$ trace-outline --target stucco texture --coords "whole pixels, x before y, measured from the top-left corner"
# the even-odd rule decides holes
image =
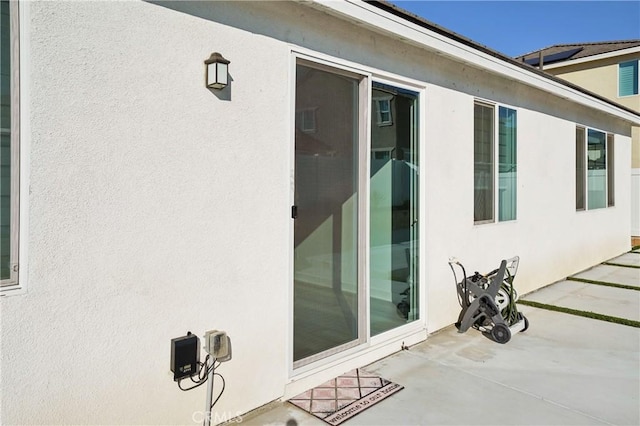
[[[448,258],[455,255],[472,270],[489,271],[503,258],[521,255],[518,290],[525,294],[629,249],[629,202],[630,124],[554,95],[337,18],[305,4],[282,2],[25,2],[23,8],[29,51],[24,53],[30,97],[24,100],[28,108],[29,165],[28,230],[21,236],[29,251],[21,270],[28,290],[22,295],[0,298],[2,334],[2,424],[188,424],[201,422],[206,390],[179,391],[169,370],[170,340],[190,332],[201,335],[211,329],[226,330],[233,343],[233,359],[219,367],[226,380],[226,390],[215,409],[221,421],[305,388],[399,350],[401,341],[410,343],[454,322],[459,311]],[[419,109],[422,135],[420,268],[422,313],[420,334],[370,345],[350,356],[292,379],[292,228],[290,214],[293,192],[293,50],[345,62],[371,76],[408,81],[424,95]],[[473,224],[473,102],[477,97],[518,109],[518,219],[511,223]],[[616,133],[616,207],[583,212],[575,212],[575,123]],[[231,85],[218,93],[204,88],[204,61],[215,50],[230,60]]]
[[[31,49],[28,53],[30,93],[31,163],[29,206],[28,294],[2,299],[2,424],[183,424],[192,422],[192,412],[204,409],[204,388],[180,393],[169,370],[170,339],[190,331],[201,335],[209,329],[225,329],[233,341],[235,359],[218,369],[228,379],[219,414],[232,415],[281,396],[286,346],[283,327],[287,320],[288,262],[288,193],[289,177],[286,163],[288,128],[286,120],[288,104],[287,81],[289,58],[283,46],[243,31],[223,30],[219,24],[147,2],[28,2],[23,7],[32,19],[25,23]],[[231,58],[232,100],[221,99],[204,87],[204,60],[216,49]],[[245,303],[257,295],[261,303]],[[258,72],[255,65],[269,63]],[[253,389],[247,396],[246,383]]]

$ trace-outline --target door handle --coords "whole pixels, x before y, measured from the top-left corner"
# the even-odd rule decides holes
[[[293,205],[291,208],[291,218],[293,219],[297,219],[298,215],[298,207],[297,205]]]

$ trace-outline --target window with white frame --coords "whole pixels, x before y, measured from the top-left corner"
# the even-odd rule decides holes
[[[474,106],[474,220],[475,224],[495,222],[495,212],[498,212],[498,221],[506,221],[515,220],[517,215],[517,110],[481,102],[476,102]],[[496,120],[497,122],[497,150],[495,142]]]
[[[18,45],[17,41],[18,3],[14,1],[0,0],[1,36],[0,85],[1,110],[0,117],[0,287],[3,291],[14,288],[18,285],[18,198],[19,178],[18,92]]]
[[[614,136],[598,130],[577,126],[576,131],[576,210],[590,210],[615,206],[614,173]]]
[[[639,60],[635,60],[623,62],[618,65],[618,86],[619,90],[618,93],[619,97],[630,96],[639,94],[640,77],[639,76]]]
[[[614,156],[615,152],[614,147],[614,134],[607,134],[607,197],[607,206],[611,207],[615,205],[615,190],[614,169],[615,171],[614,162]]]

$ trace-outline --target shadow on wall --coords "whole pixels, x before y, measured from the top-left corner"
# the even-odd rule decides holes
[[[239,29],[255,34],[259,34],[289,43],[294,43],[321,50],[321,45],[314,46],[313,37],[306,37],[300,33],[293,33],[291,26],[286,24],[290,21],[292,13],[302,18],[311,12],[309,7],[297,5],[288,1],[285,7],[274,7],[273,2],[263,2],[250,1],[246,2],[230,1],[214,1],[210,2],[200,1],[161,1],[153,0],[147,2],[155,5]],[[275,22],[280,22],[284,25],[274,25]],[[263,19],[267,17],[272,19]]]
[[[223,101],[231,101],[232,93],[232,88],[234,79],[233,78],[231,74],[229,74],[229,84],[225,87],[222,89],[217,89],[209,88],[208,90],[220,100]]]
[[[443,56],[425,48],[414,47],[405,42],[392,39],[368,30],[361,26],[333,25],[334,20],[326,14],[307,5],[293,2],[225,1],[155,1],[148,3],[182,13],[303,47],[330,55],[344,57],[352,61],[383,69],[474,96],[481,97],[560,117],[569,121],[576,121],[580,117],[583,124],[630,137],[630,128],[618,119],[614,124],[602,119],[602,115],[588,108],[523,84],[516,84],[504,78],[497,78],[492,73],[453,61],[446,60]],[[330,42],[346,40],[347,44]],[[388,52],[393,52],[397,55],[391,58]]]

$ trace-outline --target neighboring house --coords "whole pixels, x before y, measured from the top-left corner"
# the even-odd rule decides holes
[[[640,51],[640,40],[614,41],[555,45],[515,58],[585,88],[632,110],[640,113],[640,77],[639,73]],[[632,153],[631,170],[632,179],[631,194],[631,234],[640,242],[640,127],[634,126],[632,133]]]
[[[631,127],[640,125],[639,114],[382,2],[341,1],[265,2],[2,2],[2,180],[1,421],[7,424],[188,424],[201,420],[206,389],[180,392],[169,370],[170,340],[190,332],[225,329],[233,341],[233,358],[216,370],[226,377],[226,389],[215,408],[214,420],[221,421],[299,392],[421,341],[457,320],[459,308],[448,258],[456,255],[471,271],[491,271],[504,257],[522,256],[515,286],[522,295],[629,250]],[[204,63],[214,51],[229,59],[229,85],[220,90],[205,88]]]

